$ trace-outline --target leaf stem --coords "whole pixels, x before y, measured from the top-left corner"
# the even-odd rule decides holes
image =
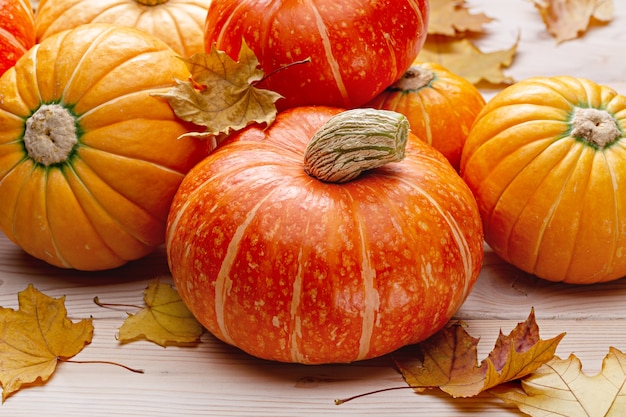
[[[117,307],[127,307],[139,309],[142,309],[143,307],[136,305],[129,304],[115,303],[103,303],[100,301],[98,296],[93,297],[93,302],[100,307],[106,308]]]
[[[267,74],[262,78],[261,79],[251,83],[252,86],[255,86],[261,83],[273,75],[281,71],[289,68],[292,66],[299,65],[312,62],[310,57],[304,59],[296,61],[290,63],[277,68]]]
[[[118,366],[127,370],[134,373],[138,373],[143,374],[144,370],[140,369],[136,369],[116,362],[108,361],[93,360],[87,361],[82,361],[67,359],[68,360],[58,359],[62,362],[80,364],[102,364]]]
[[[353,400],[367,396],[379,393],[403,389],[410,389],[421,388],[414,386],[400,386],[396,387],[391,387],[372,391],[360,394],[355,395],[347,398],[341,399],[335,399],[334,401],[335,405],[340,405]]]

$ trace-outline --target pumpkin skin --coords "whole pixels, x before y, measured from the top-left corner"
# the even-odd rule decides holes
[[[0,0],[0,75],[13,65],[23,54],[35,44],[35,34],[33,10],[28,0]]]
[[[253,125],[236,134],[188,173],[176,195],[168,219],[166,249],[172,277],[183,300],[202,324],[218,338],[262,359],[309,364],[344,363],[381,356],[407,344],[419,342],[443,327],[469,294],[479,274],[483,255],[482,229],[476,204],[468,187],[440,153],[417,139],[409,140],[405,159],[365,173],[344,184],[324,183],[304,173],[302,159],[311,135],[341,109],[311,105],[282,111],[269,129]]]
[[[479,90],[470,82],[436,63],[430,62],[415,62],[403,77],[364,106],[395,111],[406,115],[410,123],[412,132],[419,138],[443,153],[455,169],[459,169],[462,150],[474,120],[485,104],[485,100]]]
[[[233,59],[237,59],[243,38],[257,57],[266,75],[272,73],[259,86],[279,93],[285,97],[277,102],[278,109],[307,105],[322,105],[349,108],[358,107],[371,99],[400,77],[412,63],[421,49],[426,38],[429,7],[428,0],[388,0],[382,1],[360,0],[339,1],[333,0],[214,0],[209,8],[205,26],[205,47],[208,52],[213,46],[225,52]],[[309,63],[290,66],[286,69],[276,72],[280,68],[307,58],[312,59]]]
[[[622,191],[626,186],[626,140],[623,135],[626,128],[626,98],[609,88],[585,79],[562,76],[530,78],[506,88],[489,101],[477,118],[464,147],[461,164],[461,174],[476,196],[484,224],[485,240],[500,257],[524,271],[550,281],[560,281],[575,284],[589,284],[617,279],[626,275],[626,194]],[[589,133],[596,135],[594,140],[610,137],[606,144],[599,145],[584,138]],[[612,132],[612,136],[605,136],[603,132]],[[586,122],[577,128],[579,121]]]
[[[46,0],[41,0],[35,16],[35,26],[38,41],[64,30],[72,29],[81,24],[94,23],[106,23],[115,24],[137,28],[151,34],[164,41],[179,54],[186,57],[204,51],[204,23],[209,5],[212,0]]]
[[[59,267],[83,270],[98,270],[112,268],[145,255],[164,242],[165,222],[174,193],[188,170],[206,155],[206,144],[178,138],[191,127],[176,118],[167,101],[151,94],[165,92],[175,84],[175,80],[189,77],[187,67],[165,43],[141,31],[114,25],[92,24],[54,35],[32,48],[0,78],[0,123],[3,127],[0,134],[0,227],[7,237],[33,256]],[[32,147],[45,146],[47,142],[30,142],[29,127],[41,123],[40,116],[48,118],[49,133],[44,125],[42,137],[51,143],[69,138],[77,140],[65,157],[48,163],[35,158]],[[76,127],[76,135],[56,135],[62,128]]]

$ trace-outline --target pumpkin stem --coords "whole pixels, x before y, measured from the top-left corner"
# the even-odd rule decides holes
[[[407,91],[416,91],[428,86],[435,78],[435,74],[429,69],[417,65],[413,65],[404,73],[402,77],[389,87],[390,90]]]
[[[618,138],[622,137],[622,133],[619,128],[615,119],[611,114],[604,110],[593,108],[577,108],[573,114],[572,123],[571,136],[578,138],[598,148],[602,148],[615,142]]]
[[[154,6],[166,3],[169,0],[134,0],[138,3],[142,5],[149,6]]]
[[[75,119],[66,108],[58,104],[44,104],[37,109],[26,121],[26,127],[23,140],[28,154],[34,161],[46,166],[59,163],[65,162],[78,142]]]
[[[355,178],[364,171],[376,168],[390,162],[397,162],[404,158],[409,129],[409,122],[404,115],[393,111],[370,109],[354,109],[342,112],[333,117],[316,132],[306,148],[304,158],[304,169],[306,173],[324,182],[341,183],[349,181]]]

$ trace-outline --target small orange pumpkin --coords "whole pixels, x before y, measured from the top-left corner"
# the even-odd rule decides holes
[[[190,126],[177,119],[166,100],[155,97],[153,93],[165,93],[177,80],[189,77],[187,67],[166,44],[150,35],[132,28],[102,24],[89,24],[49,37],[29,50],[0,79],[0,227],[7,237],[35,257],[60,267],[87,270],[112,268],[147,254],[164,241],[165,222],[171,200],[186,172],[206,154],[206,145],[189,139],[179,140],[179,136],[189,131]]]
[[[406,115],[410,123],[412,132],[420,139],[430,144],[445,155],[454,168],[458,170],[463,146],[474,120],[485,104],[485,100],[478,89],[473,84],[438,64],[430,62],[415,62],[400,79],[364,106],[396,111]]]
[[[470,293],[480,271],[483,252],[481,222],[473,196],[463,180],[438,151],[417,139],[408,140],[406,150],[393,140],[396,129],[384,129],[389,119],[371,115],[372,109],[358,109],[356,115],[338,109],[318,106],[293,108],[280,113],[270,128],[250,126],[230,139],[190,171],[177,191],[168,220],[166,247],[170,268],[180,295],[201,323],[220,339],[258,357],[285,362],[314,363],[352,362],[385,354],[407,344],[419,342],[444,326]],[[374,167],[354,178],[364,165],[391,160],[387,165]],[[396,131],[410,134],[405,118]],[[380,131],[385,132],[383,144],[371,140]],[[404,152],[404,159],[396,163],[392,157]]]
[[[566,76],[530,78],[506,88],[491,99],[477,118],[464,147],[461,164],[461,174],[476,196],[484,223],[485,240],[500,257],[521,269],[544,279],[577,284],[586,284],[613,280],[626,276],[626,152],[626,98],[609,87],[599,85],[590,80]]]
[[[133,27],[147,32],[164,41],[180,55],[187,57],[199,52],[204,52],[204,23],[211,0],[40,0],[35,17],[37,40],[40,41],[51,35],[64,30],[71,29],[79,25],[89,23],[109,23]]]

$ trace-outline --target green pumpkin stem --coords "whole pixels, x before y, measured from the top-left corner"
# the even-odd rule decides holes
[[[352,180],[365,171],[380,167],[390,162],[398,162],[404,158],[409,129],[409,123],[406,117],[399,113],[387,110],[365,109],[355,109],[342,112],[332,118],[319,130],[315,134],[309,143],[305,152],[304,161],[304,169],[306,173],[324,182],[337,183],[342,183]]]

